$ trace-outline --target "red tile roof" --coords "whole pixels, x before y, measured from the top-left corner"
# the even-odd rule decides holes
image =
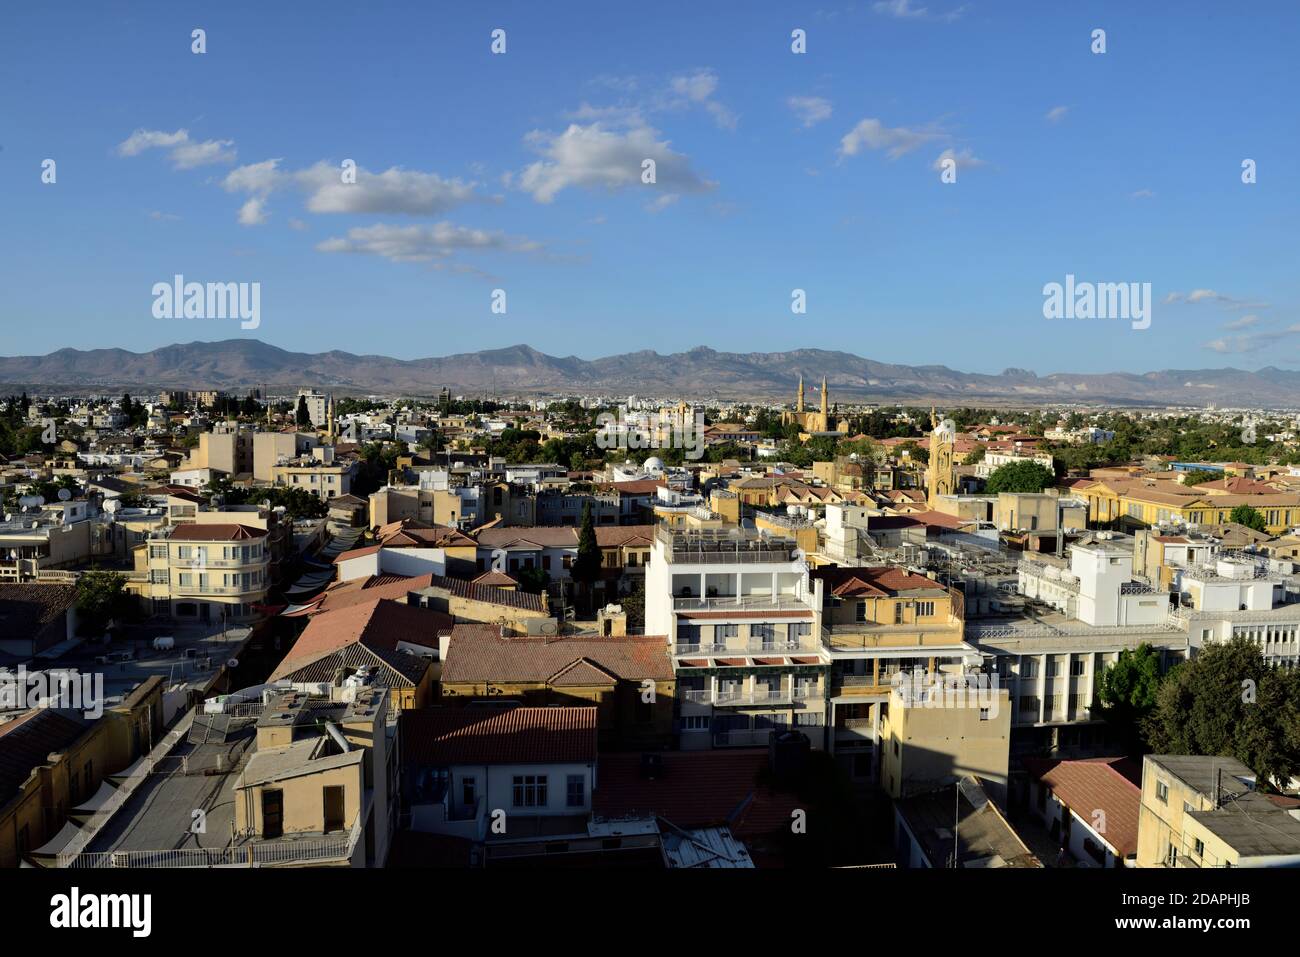
[[[185,523],[174,527],[170,537],[174,541],[228,541],[249,540],[267,536],[267,530],[234,523]]]
[[[1049,786],[1056,797],[1098,831],[1095,811],[1104,812],[1104,831],[1101,838],[1123,857],[1135,854],[1137,849],[1139,809],[1141,801],[1140,768],[1129,758],[1111,758],[1074,760],[1026,759],[1025,766],[1031,776]]]
[[[387,575],[377,575],[332,584],[318,598],[319,611],[333,611],[364,602],[370,602],[383,598],[393,599],[405,603],[407,595],[411,592],[429,587],[434,576],[427,574],[413,577]]]
[[[372,649],[391,651],[396,649],[399,640],[437,646],[437,633],[450,628],[453,619],[449,615],[383,598],[378,598],[332,611],[316,614],[273,672],[269,680],[273,681],[327,655],[333,654],[352,644],[361,643]]]
[[[604,818],[653,813],[684,829],[727,824],[738,838],[746,839],[789,828],[792,811],[801,805],[797,796],[773,790],[760,782],[769,762],[767,750],[739,749],[735,750],[662,752],[662,773],[653,780],[642,777],[640,753],[606,753],[599,762],[599,785],[593,794],[593,811]]]
[[[609,637],[586,635],[567,637],[501,637],[497,624],[462,624],[454,625],[443,664],[442,679],[444,683],[472,683],[488,681],[548,681],[573,662],[583,659],[607,673],[628,680],[671,680],[673,671],[664,636],[631,636]]]
[[[876,566],[855,568],[823,567],[812,570],[809,574],[824,581],[827,593],[840,598],[871,596],[875,597],[892,596],[904,592],[918,591],[947,592],[945,586],[923,575],[914,574],[896,566]]]
[[[457,765],[591,763],[597,759],[597,707],[536,708],[532,707],[494,708],[466,707],[404,711],[399,719],[404,761],[439,767],[448,767]]]

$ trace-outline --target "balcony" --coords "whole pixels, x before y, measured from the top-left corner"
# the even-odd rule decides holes
[[[266,554],[256,558],[242,559],[186,559],[172,558],[169,563],[172,568],[192,569],[197,568],[226,569],[252,567],[264,567],[269,563]]]
[[[838,695],[887,696],[891,689],[890,679],[888,675],[882,674],[879,681],[871,675],[857,676],[845,676],[840,679],[836,693]]]
[[[268,585],[264,582],[256,585],[242,586],[172,585],[170,590],[173,598],[189,597],[230,596],[239,596],[248,595],[263,596]]]
[[[759,689],[751,691],[732,692],[728,691],[717,691],[712,702],[717,706],[725,707],[736,706],[760,706],[782,704],[793,704],[794,696],[791,691],[783,689]]]
[[[954,619],[948,623],[918,624],[907,623],[884,625],[868,622],[836,623],[821,626],[824,643],[833,650],[917,647],[956,646],[962,644],[963,629],[960,620]]]
[[[806,600],[796,595],[734,595],[701,597],[689,596],[674,596],[674,607],[675,611],[722,611],[787,610],[810,611],[810,606]]]

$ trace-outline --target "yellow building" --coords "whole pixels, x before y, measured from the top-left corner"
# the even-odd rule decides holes
[[[1088,502],[1090,524],[1122,523],[1151,525],[1173,521],[1199,525],[1214,525],[1228,522],[1233,508],[1244,505],[1256,509],[1264,518],[1266,531],[1271,535],[1283,534],[1300,523],[1300,493],[1278,491],[1259,494],[1226,494],[1183,485],[1174,481],[1147,478],[1134,479],[1105,479],[1089,483],[1081,482],[1074,486],[1073,493]]]
[[[12,785],[12,791],[0,790],[0,867],[15,867],[52,839],[69,820],[68,812],[94,796],[106,777],[129,766],[163,736],[162,677],[149,677],[117,706],[106,709],[99,719],[84,723],[53,709],[33,709],[0,725],[0,751],[7,759],[0,771],[0,785]]]
[[[462,704],[514,700],[530,706],[555,706],[596,705],[599,736],[603,744],[636,747],[666,743],[672,739],[676,680],[663,636],[611,636],[584,635],[530,638],[503,636],[496,625],[457,624],[453,629],[443,657],[441,685],[443,704]]]
[[[1220,756],[1145,755],[1143,762],[1137,860],[1138,867],[1300,867],[1300,821],[1255,789],[1256,775],[1238,759]]]
[[[956,486],[954,467],[955,432],[942,428],[932,407],[929,449],[929,460],[927,468],[927,501],[931,509],[937,508],[937,502],[940,497],[953,494]]]
[[[930,793],[968,775],[979,778],[995,801],[1004,801],[1008,777],[1011,712],[1008,690],[976,685],[976,679],[984,676],[953,675],[934,684],[921,683],[916,690],[905,680],[891,691],[881,730],[881,779],[885,792],[895,799]]]

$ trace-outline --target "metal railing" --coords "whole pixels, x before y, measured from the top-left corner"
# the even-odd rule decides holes
[[[359,815],[350,830],[338,836],[268,842],[252,841],[220,848],[191,848],[81,853],[69,862],[58,866],[76,869],[85,868],[189,868],[317,863],[350,859],[360,836]]]
[[[737,596],[674,596],[674,609],[679,610],[710,610],[719,611],[744,609],[767,610],[795,609],[809,611],[811,607],[807,600],[797,595],[759,595]]]

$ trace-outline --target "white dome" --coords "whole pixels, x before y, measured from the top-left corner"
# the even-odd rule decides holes
[[[644,470],[648,472],[657,471],[663,471],[664,466],[662,460],[657,457],[652,456],[646,460],[643,465]]]

